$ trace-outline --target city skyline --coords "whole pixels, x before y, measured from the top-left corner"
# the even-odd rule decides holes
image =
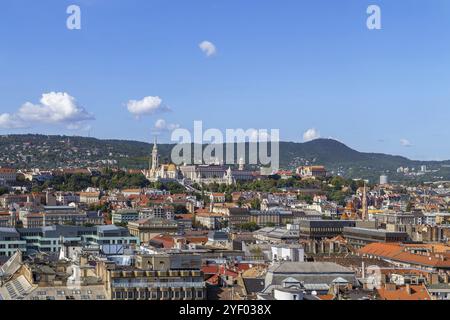
[[[202,120],[207,128],[280,129],[280,140],[300,142],[320,137],[336,139],[359,151],[396,154],[419,160],[450,160],[450,152],[443,147],[450,133],[445,121],[448,115],[450,65],[447,57],[449,52],[450,5],[445,1],[436,1],[433,8],[415,0],[407,4],[376,1],[382,12],[382,30],[369,30],[366,26],[368,1],[286,1],[281,4],[268,1],[197,1],[193,3],[178,1],[133,1],[128,4],[118,1],[78,1],[82,16],[81,30],[67,30],[67,8],[71,1],[29,3],[24,1],[6,1],[0,14],[0,37],[5,45],[0,49],[0,86],[2,93],[0,120],[0,134],[19,134],[23,133],[60,134],[136,140],[150,142],[153,134],[160,133],[160,142],[169,142],[170,131],[178,127],[190,129],[195,120]]]

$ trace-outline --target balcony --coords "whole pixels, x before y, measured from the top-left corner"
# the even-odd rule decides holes
[[[189,290],[193,288],[197,289],[206,287],[204,282],[158,282],[132,281],[130,282],[114,282],[110,285],[115,289],[120,288],[124,289],[137,288],[135,289],[144,288],[148,288],[149,290],[156,289],[164,290],[177,289]]]
[[[137,277],[143,277],[145,276],[145,272],[144,271],[136,270],[134,272],[134,276]]]

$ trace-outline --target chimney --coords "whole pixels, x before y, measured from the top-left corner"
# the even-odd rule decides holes
[[[412,293],[411,289],[410,284],[406,284],[405,289],[406,293],[409,295],[413,294]]]
[[[432,275],[431,273],[431,284],[438,284],[439,282],[439,275],[437,273],[433,273]]]

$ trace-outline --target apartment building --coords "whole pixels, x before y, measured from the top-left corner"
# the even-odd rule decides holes
[[[120,245],[137,245],[140,243],[138,238],[131,236],[126,228],[118,227],[113,225],[109,226],[83,227],[78,226],[56,225],[37,228],[22,228],[16,230],[20,235],[20,239],[26,241],[26,250],[28,253],[37,251],[42,252],[59,252],[63,243],[68,242],[82,244],[92,244],[99,245],[101,248],[105,246],[111,245],[115,246]]]
[[[26,251],[26,241],[22,240],[19,234],[16,229],[12,228],[0,228],[0,256],[5,257],[11,257],[17,250]]]
[[[154,237],[162,233],[171,234],[178,233],[180,226],[176,221],[172,220],[154,218],[152,219],[144,219],[128,223],[128,229],[131,235],[135,236],[142,242],[147,242]]]
[[[93,211],[83,211],[71,206],[45,206],[41,212],[33,212],[25,213],[22,218],[23,226],[26,228],[33,228],[56,225],[68,225],[66,224],[81,226],[86,224],[101,225],[105,222],[101,213]]]
[[[15,169],[11,168],[0,168],[0,179],[1,179],[8,183],[12,183],[16,182],[17,176],[17,172]]]
[[[123,209],[123,210],[114,211],[112,214],[112,223],[115,224],[127,224],[131,222],[139,220],[139,216],[140,216],[139,212],[136,210]]]
[[[108,299],[115,300],[206,300],[206,287],[201,269],[201,256],[190,254],[172,254],[137,255],[135,264],[131,266],[121,266],[109,261],[102,261],[98,263],[96,267],[97,275],[103,280],[107,294]]]
[[[80,202],[83,203],[90,205],[91,204],[95,204],[99,202],[100,196],[100,192],[81,192],[79,195]]]

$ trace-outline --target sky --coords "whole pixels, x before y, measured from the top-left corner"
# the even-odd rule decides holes
[[[55,0],[2,0],[0,4],[0,134],[38,133],[74,135],[148,141],[158,134],[160,141],[169,142],[171,131],[177,128],[192,129],[194,120],[203,121],[204,128],[233,129],[280,129],[280,140],[302,142],[320,137],[336,139],[359,151],[389,153],[422,160],[450,160],[450,87],[450,0],[404,0],[400,1],[330,0],[90,0],[75,1]],[[368,30],[368,5],[377,5],[381,11],[381,30]],[[68,29],[67,22],[74,11],[67,12],[69,5],[77,5],[81,11],[81,29]]]

